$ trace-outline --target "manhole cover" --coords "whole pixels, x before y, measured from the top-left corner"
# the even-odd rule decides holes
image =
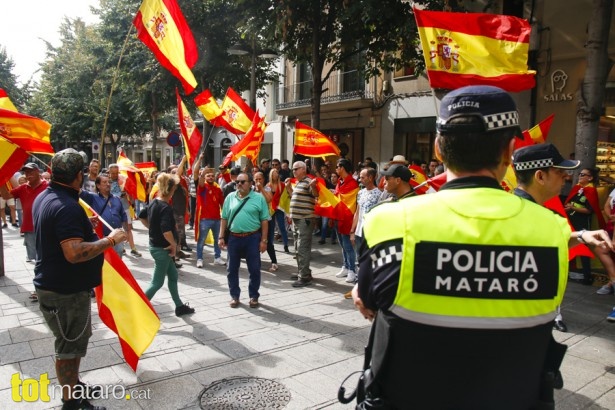
[[[282,409],[291,401],[291,395],[285,386],[275,381],[261,378],[241,377],[225,379],[213,383],[204,389],[200,396],[200,407],[207,410],[214,409]]]

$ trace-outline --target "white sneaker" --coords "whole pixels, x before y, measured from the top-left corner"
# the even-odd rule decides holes
[[[335,277],[340,278],[342,278],[347,276],[349,272],[347,268],[345,267],[343,267],[335,276]]]
[[[226,265],[226,263],[220,258],[215,258],[214,261],[214,265]]]
[[[357,280],[357,276],[355,272],[353,271],[348,271],[348,274],[345,281],[349,283],[355,283]]]
[[[202,259],[198,259],[196,263],[196,267],[198,268],[202,268],[203,266],[203,261]]]

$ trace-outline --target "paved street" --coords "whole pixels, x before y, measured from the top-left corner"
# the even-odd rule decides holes
[[[270,266],[268,255],[264,254],[260,309],[250,309],[247,305],[247,272],[244,264],[241,271],[242,303],[238,309],[230,309],[225,267],[213,265],[213,248],[206,247],[205,269],[196,269],[194,257],[185,261],[180,273],[179,292],[183,300],[196,309],[196,314],[179,318],[174,315],[174,307],[166,285],[156,294],[152,304],[161,318],[161,328],[153,343],[140,360],[136,374],[124,363],[116,336],[102,324],[93,305],[94,331],[86,358],[81,362],[82,378],[89,383],[124,386],[134,392],[131,399],[98,400],[93,403],[113,409],[197,409],[201,407],[201,391],[219,381],[229,379],[239,385],[242,377],[251,377],[269,385],[258,393],[266,398],[278,399],[278,409],[352,408],[337,402],[337,390],[341,382],[350,372],[362,368],[363,345],[367,342],[369,324],[355,310],[351,301],[342,297],[351,286],[333,275],[341,268],[341,248],[337,245],[318,245],[315,237],[312,267],[315,280],[313,286],[297,289],[291,287],[290,275],[296,271],[295,259],[283,252],[279,241],[276,246],[280,269],[274,273],[266,271]],[[0,279],[0,409],[38,409],[61,408],[59,399],[29,403],[13,401],[11,378],[18,372],[20,379],[41,379],[41,374],[48,373],[52,385],[56,383],[53,353],[53,338],[43,321],[37,305],[27,298],[32,290],[33,265],[25,262],[25,250],[17,229],[4,229],[4,261],[6,276]],[[557,409],[615,409],[615,324],[606,323],[605,317],[615,304],[615,297],[595,295],[596,288],[570,283],[562,309],[570,333],[555,333],[556,338],[570,346],[563,365],[565,388],[557,393]],[[149,281],[154,264],[146,249],[147,232],[139,222],[135,222],[135,240],[144,258],[124,257],[125,262],[143,289]],[[250,394],[236,394],[237,408],[249,399]],[[195,251],[193,231],[189,231],[189,242]],[[502,354],[506,355],[506,346],[502,346]]]

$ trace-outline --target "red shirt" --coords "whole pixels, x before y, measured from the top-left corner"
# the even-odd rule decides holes
[[[211,184],[205,183],[202,187],[197,185],[197,208],[201,208],[196,212],[200,219],[221,219],[221,210],[224,200],[223,193],[218,184],[217,183]]]
[[[34,232],[33,218],[32,213],[32,206],[36,197],[47,188],[48,184],[47,180],[43,180],[36,188],[31,188],[30,184],[25,184],[21,185],[16,188],[11,190],[10,193],[15,199],[19,199],[21,202],[23,213],[23,221],[21,221],[20,232]]]

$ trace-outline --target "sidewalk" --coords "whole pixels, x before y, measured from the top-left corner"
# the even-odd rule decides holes
[[[279,270],[274,273],[266,272],[270,265],[268,256],[264,252],[260,308],[251,310],[247,305],[247,272],[243,263],[240,274],[241,304],[238,309],[230,309],[225,267],[213,265],[213,248],[205,247],[205,269],[197,269],[192,231],[187,231],[193,257],[182,262],[179,290],[182,299],[196,309],[196,314],[177,318],[166,285],[157,293],[152,302],[161,319],[161,328],[155,340],[140,360],[136,374],[124,363],[116,336],[102,324],[93,305],[93,333],[87,355],[81,364],[82,378],[89,383],[123,386],[133,394],[131,398],[97,400],[93,403],[112,409],[180,409],[223,408],[220,397],[234,397],[238,407],[251,408],[257,395],[267,408],[310,409],[322,408],[351,409],[352,405],[342,405],[337,400],[337,390],[342,380],[351,372],[361,368],[364,348],[370,326],[342,295],[352,287],[334,276],[341,266],[341,248],[337,245],[319,245],[315,236],[312,264],[314,285],[299,289],[291,288],[290,275],[296,272],[296,261],[276,242]],[[39,409],[60,408],[60,400],[15,403],[12,396],[11,379],[16,372],[21,379],[41,379],[41,374],[49,373],[52,386],[56,383],[53,354],[53,338],[42,319],[38,305],[29,301],[28,296],[32,289],[33,265],[25,262],[25,250],[17,229],[3,229],[6,276],[0,279],[0,407],[8,409]],[[596,288],[570,283],[562,309],[570,333],[555,333],[555,338],[570,346],[563,365],[565,388],[557,393],[558,409],[615,409],[615,324],[606,323],[605,317],[615,303],[615,297],[595,295]],[[135,222],[135,240],[143,258],[125,256],[124,260],[143,289],[149,281],[154,262],[147,251],[147,232],[139,222]],[[209,388],[207,394],[200,396],[205,388]]]

